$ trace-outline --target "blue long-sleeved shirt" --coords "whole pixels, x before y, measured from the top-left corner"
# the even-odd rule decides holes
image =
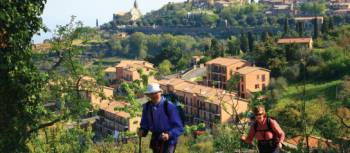
[[[177,143],[178,138],[183,132],[184,131],[182,123],[180,116],[176,107],[173,103],[169,102],[168,103],[168,109],[169,117],[165,112],[164,107],[164,103],[166,99],[162,96],[160,103],[156,104],[158,105],[151,104],[148,107],[147,103],[143,105],[143,109],[141,121],[140,125],[143,130],[149,131],[157,133],[167,132],[170,134],[169,143],[171,145],[173,145]],[[152,117],[150,113],[153,113],[153,120],[150,118]]]

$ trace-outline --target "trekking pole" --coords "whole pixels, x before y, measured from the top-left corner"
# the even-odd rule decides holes
[[[142,145],[141,140],[142,142],[142,138],[143,137],[139,136],[139,149],[138,153],[142,153],[142,148],[141,150]]]

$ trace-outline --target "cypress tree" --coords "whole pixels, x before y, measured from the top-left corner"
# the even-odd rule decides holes
[[[261,40],[264,42],[268,39],[269,35],[267,31],[265,31],[262,33]]]
[[[333,30],[334,26],[334,21],[333,17],[330,17],[329,20],[329,24],[328,28],[329,30]]]
[[[289,28],[289,27],[288,23],[289,25],[288,21],[288,17],[286,17],[284,23],[284,34],[282,35],[286,36],[288,34]]]
[[[321,30],[321,31],[323,34],[328,32],[328,20],[329,19],[325,18],[322,25]]]
[[[313,21],[314,21],[314,33],[313,38],[316,39],[318,38],[319,32],[318,34],[319,31],[318,24],[316,16]]]
[[[248,49],[248,40],[246,35],[242,32],[241,34],[240,43],[240,47],[243,52],[246,52]]]
[[[304,32],[304,23],[302,22],[297,22],[296,29],[296,30],[298,33],[300,37],[302,37]]]
[[[254,48],[254,38],[252,33],[250,32],[248,32],[248,43],[249,51],[252,52],[253,52]]]

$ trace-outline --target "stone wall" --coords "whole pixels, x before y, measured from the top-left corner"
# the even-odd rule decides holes
[[[217,37],[226,38],[232,35],[239,35],[242,31],[246,32],[250,31],[256,34],[260,34],[265,31],[267,31],[271,33],[277,33],[278,31],[282,31],[282,29],[279,29],[275,27],[262,28],[248,28],[228,27],[218,27],[214,28],[206,27],[178,27],[160,26],[154,27],[150,26],[147,26],[143,27],[129,27],[119,28],[115,29],[115,32],[125,32],[129,34],[131,34],[135,32],[142,32],[146,34],[158,34],[169,33],[175,35],[181,35],[202,36],[209,36],[211,35]]]

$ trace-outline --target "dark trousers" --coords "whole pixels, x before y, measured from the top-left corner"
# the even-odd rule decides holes
[[[164,148],[161,149],[163,150],[157,149],[152,148],[153,153],[174,153],[176,148],[176,145],[164,145]]]
[[[280,153],[280,150],[277,148],[277,144],[272,140],[266,140],[264,141],[258,141],[258,145],[259,153]]]
[[[164,141],[160,139],[160,134],[156,133],[153,133],[151,138],[150,147],[152,149],[153,153],[174,153],[176,148],[176,144],[174,145],[169,144],[169,141]]]

